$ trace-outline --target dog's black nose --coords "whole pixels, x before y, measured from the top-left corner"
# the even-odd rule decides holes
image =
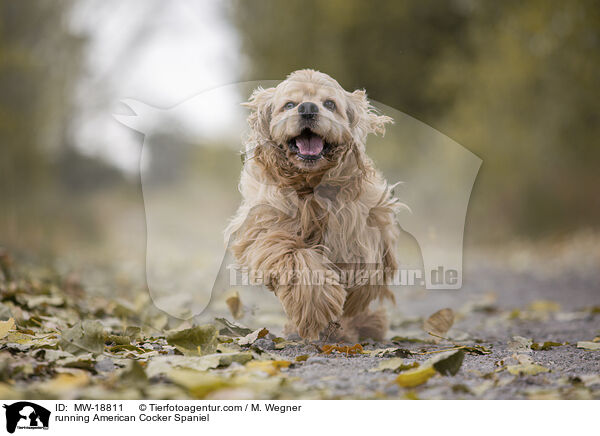
[[[298,106],[298,113],[303,117],[301,118],[310,119],[315,118],[319,111],[318,106],[314,103],[310,102],[306,102],[301,104]]]

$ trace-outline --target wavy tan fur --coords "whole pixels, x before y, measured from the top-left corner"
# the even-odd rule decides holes
[[[388,278],[397,268],[395,249],[399,231],[394,215],[401,204],[391,195],[391,190],[366,153],[366,139],[369,134],[384,134],[386,123],[392,122],[391,118],[377,113],[368,101],[364,91],[347,92],[333,79],[327,75],[313,70],[300,70],[291,74],[275,88],[255,90],[246,106],[251,110],[248,120],[250,132],[245,144],[247,160],[244,165],[239,186],[243,201],[226,230],[226,238],[230,240],[230,247],[239,265],[263,273],[266,286],[279,298],[293,330],[305,339],[315,339],[333,324],[341,326],[335,336],[336,340],[355,341],[364,336],[382,339],[387,329],[387,318],[384,310],[370,311],[369,306],[373,300],[395,300],[386,284],[353,283],[341,278],[373,273]],[[288,146],[290,139],[298,136],[307,123],[296,111],[283,107],[287,103],[314,102],[320,108],[316,120],[310,122],[310,129],[328,144],[328,152],[316,162],[304,162]],[[335,110],[328,110],[322,105],[327,98],[335,102]],[[325,281],[314,281],[314,272],[322,273]]]

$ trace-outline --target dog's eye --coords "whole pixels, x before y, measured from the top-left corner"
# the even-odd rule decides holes
[[[291,102],[287,102],[284,106],[284,109],[287,110],[289,110],[295,107],[296,105],[295,103],[290,101]]]
[[[325,102],[324,100],[323,106],[329,110],[334,111],[336,107],[336,105],[334,101],[330,100],[326,100]]]

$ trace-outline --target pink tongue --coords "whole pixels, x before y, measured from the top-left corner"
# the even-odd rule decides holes
[[[296,146],[298,147],[300,154],[305,155],[317,155],[321,153],[323,149],[323,139],[316,135],[312,135],[308,136],[303,135],[296,139]]]

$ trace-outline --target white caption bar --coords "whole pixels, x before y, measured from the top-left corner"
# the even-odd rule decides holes
[[[539,434],[549,435],[589,434],[598,405],[598,401],[431,401],[427,402],[409,401],[226,401],[164,401],[154,400],[132,401],[25,401],[0,401],[4,406],[0,434],[4,434],[4,430],[18,435],[37,434],[32,430],[44,430],[43,435],[53,434],[85,436],[113,434],[118,435],[135,435],[137,431],[149,434],[167,434],[174,431],[179,435],[191,434],[290,435],[311,436],[321,434],[372,434],[380,431],[384,434],[448,434],[474,435]]]

